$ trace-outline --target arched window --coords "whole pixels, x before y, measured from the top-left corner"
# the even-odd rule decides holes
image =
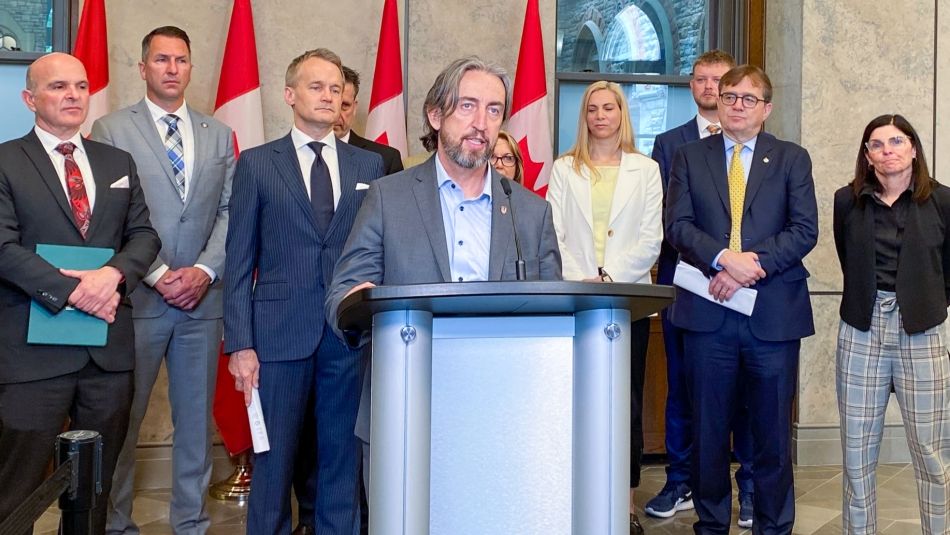
[[[657,74],[665,74],[661,43],[657,30],[650,18],[642,9],[635,5],[629,5],[613,18],[607,31],[605,44],[601,59],[607,72]]]

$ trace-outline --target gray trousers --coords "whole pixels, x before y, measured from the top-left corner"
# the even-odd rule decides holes
[[[219,319],[206,320],[192,319],[179,309],[170,309],[159,318],[134,319],[136,355],[136,366],[134,372],[135,389],[128,433],[118,459],[109,501],[107,533],[139,534],[139,529],[132,517],[135,471],[135,451],[153,387],[163,360],[168,373],[168,394],[174,430],[172,441],[172,492],[169,515],[169,524],[175,534],[205,534],[211,522],[204,502],[211,476],[212,416],[211,411],[223,322]]]

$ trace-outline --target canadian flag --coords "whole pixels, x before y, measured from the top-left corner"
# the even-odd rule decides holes
[[[224,54],[213,116],[234,131],[236,156],[239,151],[264,144],[263,119],[257,53],[250,0],[235,0],[233,7]],[[231,455],[236,455],[249,449],[252,445],[250,430],[243,394],[235,389],[228,367],[228,357],[221,353],[219,358],[215,397],[213,401],[213,414],[225,446]]]
[[[222,64],[213,116],[234,130],[236,151],[254,147],[264,143],[263,119],[259,73],[252,11],[250,0],[235,0]]]
[[[528,0],[514,85],[512,103],[512,112],[508,125],[508,130],[518,142],[524,161],[524,186],[544,198],[553,164],[553,147],[548,112],[548,103],[542,34],[537,0]]]
[[[82,136],[88,136],[94,122],[109,112],[109,71],[106,18],[104,0],[85,0],[81,15],[73,55],[83,63],[87,72],[90,96],[88,115],[80,129]]]
[[[366,138],[397,149],[404,159],[408,154],[405,111],[403,99],[403,76],[400,47],[397,5],[396,0],[385,0],[380,31],[373,83],[365,134]]]

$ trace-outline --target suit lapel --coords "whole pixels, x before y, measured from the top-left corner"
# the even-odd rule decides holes
[[[176,181],[172,171],[171,164],[164,146],[163,138],[160,136],[144,99],[130,109],[132,116],[132,122],[140,133],[147,146],[151,149],[166,177],[170,186],[175,193],[175,197],[178,197],[178,189]]]
[[[33,130],[23,139],[22,147],[27,156],[33,163],[44,182],[57,203],[79,235],[79,230],[75,226],[73,213],[62,184],[50,158]]]
[[[213,156],[209,153],[208,130],[207,123],[203,116],[192,110],[189,105],[188,111],[192,127],[192,136],[194,144],[194,159],[191,176],[188,177],[188,194],[185,200],[185,209],[187,209],[195,195],[199,190],[200,185],[198,179],[201,175],[203,168],[203,164],[207,158]]]
[[[769,156],[774,147],[773,141],[772,137],[763,132],[760,133],[756,142],[756,147],[754,151],[747,182],[743,210],[747,212],[754,198],[763,182],[770,170]]]
[[[633,166],[632,155],[624,153],[622,157],[614,192],[608,222],[610,226],[630,201],[638,184],[640,171]]]
[[[698,130],[698,122],[695,116],[694,118],[686,123],[683,128],[682,133],[683,142],[686,143],[696,141],[698,141],[700,138]]]
[[[580,172],[581,177],[579,178],[572,176],[567,180],[568,186],[571,190],[571,195],[580,209],[589,228],[593,228],[591,192],[591,178],[590,171],[586,166],[582,166]]]
[[[121,179],[123,177],[113,176],[115,172],[109,169],[108,160],[100,154],[100,147],[85,140],[83,143],[96,187],[96,201],[91,214],[90,225],[86,237],[94,236],[96,231],[104,220],[110,204],[108,201],[112,191],[111,187],[112,181]]]
[[[280,177],[290,190],[293,196],[305,213],[312,226],[316,229],[316,224],[311,203],[304,184],[299,162],[290,134],[288,134],[277,143],[274,148],[273,161]]]
[[[435,257],[444,282],[450,282],[451,276],[445,232],[438,189],[436,165],[434,160],[437,156],[433,154],[426,162],[417,166],[415,176],[417,181],[413,187],[413,192],[423,225]]]
[[[333,233],[338,225],[342,224],[341,221],[347,218],[344,214],[356,211],[349,208],[356,203],[356,185],[360,174],[350,147],[344,142],[336,139],[336,146],[340,180],[340,186],[341,190],[339,200],[329,227],[327,231],[327,235]]]
[[[726,167],[725,149],[722,135],[706,137],[705,145],[707,149],[707,154],[706,158],[709,171],[709,175],[724,207],[724,208],[731,218],[728,182]]]
[[[492,281],[501,280],[505,262],[509,257],[508,251],[513,235],[514,229],[512,215],[512,209],[508,198],[501,187],[500,175],[492,168],[490,178],[492,185],[492,215],[491,224],[488,279]]]

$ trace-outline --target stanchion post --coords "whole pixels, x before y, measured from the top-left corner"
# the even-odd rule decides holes
[[[102,437],[97,431],[76,430],[63,433],[58,436],[56,447],[57,466],[71,461],[70,486],[59,498],[59,504],[62,514],[62,535],[88,535],[92,533],[92,512],[102,491]]]

